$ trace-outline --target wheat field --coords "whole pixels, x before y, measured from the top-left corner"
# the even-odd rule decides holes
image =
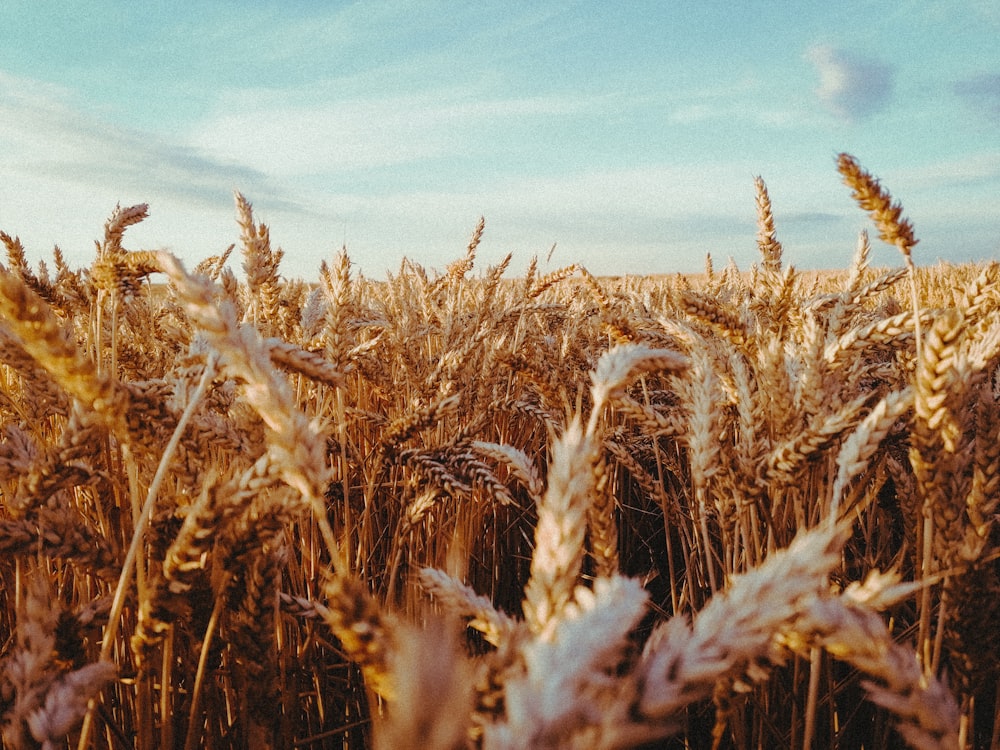
[[[873,269],[867,232],[858,237],[849,269],[800,274],[782,252],[765,183],[756,180],[760,262],[749,270],[707,267],[701,275],[600,279],[576,264],[542,276],[533,261],[522,279],[504,278],[510,259],[474,274],[482,221],[461,257],[440,273],[406,260],[385,282],[358,277],[344,249],[310,282],[284,279],[266,227],[237,193],[238,245],[189,269],[168,252],[125,249],[127,229],[147,216],[146,205],[114,209],[89,269],[71,269],[59,251],[32,269],[20,240],[3,233],[8,262],[0,271],[0,707],[3,748],[596,748],[997,748],[1000,744],[1000,267],[996,264],[919,266],[915,231],[884,186],[844,153],[837,168],[881,239],[900,248],[900,268]]]

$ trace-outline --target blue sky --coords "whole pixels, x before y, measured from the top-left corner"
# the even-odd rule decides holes
[[[116,204],[150,203],[151,217],[126,235],[126,248],[168,248],[192,264],[238,240],[231,191],[242,190],[285,252],[284,275],[315,279],[320,262],[345,244],[358,270],[374,279],[398,268],[402,256],[437,270],[461,255],[480,215],[487,217],[480,267],[514,252],[513,274],[557,244],[550,268],[580,261],[597,274],[698,272],[710,251],[718,267],[731,257],[744,269],[757,260],[753,177],[763,175],[770,191],[786,261],[801,268],[845,267],[860,229],[869,226],[833,167],[837,152],[850,151],[902,201],[919,237],[918,263],[1000,257],[1000,5],[992,0],[883,0],[879,2],[415,2],[108,2],[69,3],[6,0],[0,8],[0,229],[21,237],[32,260],[48,259],[56,243],[74,266],[89,265],[104,222]],[[875,263],[898,265],[895,250],[876,243]]]

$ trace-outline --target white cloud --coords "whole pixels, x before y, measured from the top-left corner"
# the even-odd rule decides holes
[[[756,261],[753,169],[747,164],[706,163],[672,167],[658,165],[543,177],[520,177],[484,186],[480,193],[452,190],[393,193],[355,202],[355,211],[347,227],[347,245],[352,257],[366,273],[395,267],[403,255],[430,267],[441,268],[462,253],[464,242],[480,214],[486,214],[486,232],[480,256],[482,265],[496,260],[508,251],[515,251],[514,269],[523,268],[532,254],[544,255],[554,242],[558,245],[554,266],[578,261],[598,274],[690,272],[702,269],[706,251],[723,260],[732,254],[743,267]],[[850,230],[845,232],[845,247],[854,242]]]
[[[770,129],[786,129],[801,125],[808,119],[804,114],[790,107],[772,107],[762,106],[757,102],[750,103],[739,101],[734,101],[724,104],[714,104],[702,103],[682,104],[673,109],[667,117],[668,123],[685,126],[711,122],[737,122],[747,125]]]
[[[806,57],[815,67],[820,77],[820,84],[816,92],[822,104],[834,114],[847,121],[862,120],[884,109],[891,101],[894,83],[894,72],[891,66],[877,59],[827,45],[816,45],[807,50]]]
[[[263,97],[250,91],[225,95],[219,112],[198,125],[190,137],[190,144],[200,151],[274,175],[292,176],[306,174],[334,173],[404,164],[460,153],[463,148],[482,147],[490,133],[523,126],[529,121],[564,117],[587,109],[587,101],[544,97],[475,100],[448,90],[408,95],[391,95],[379,98],[320,101],[307,105],[286,103],[299,95]]]
[[[1000,150],[988,150],[971,153],[967,155],[951,159],[938,159],[927,162],[918,167],[899,170],[899,177],[915,189],[940,191],[943,198],[944,189],[963,186],[973,186],[989,182],[1000,183]]]
[[[257,218],[270,224],[273,241],[287,251],[282,269],[287,276],[314,278],[319,262],[343,242],[362,272],[378,277],[405,256],[438,269],[463,253],[468,235],[481,213],[488,219],[480,266],[515,251],[515,270],[558,242],[557,263],[581,262],[600,274],[699,270],[708,251],[720,259],[733,254],[743,266],[755,261],[752,176],[762,167],[748,162],[700,161],[676,166],[657,164],[624,168],[567,165],[540,176],[529,159],[502,174],[484,172],[472,179],[424,163],[411,173],[432,177],[434,187],[400,183],[396,176],[421,160],[453,158],[457,148],[471,148],[474,157],[488,153],[497,135],[516,133],[507,146],[521,148],[520,135],[555,123],[559,135],[565,122],[616,108],[608,99],[524,97],[477,100],[453,91],[304,104],[298,92],[232,92],[223,96],[220,113],[173,140],[112,126],[74,104],[64,92],[33,89],[31,82],[3,80],[0,84],[9,94],[0,105],[0,138],[18,145],[16,158],[0,165],[0,229],[21,234],[29,249],[43,252],[56,241],[82,266],[92,261],[93,241],[115,203],[150,202],[152,217],[127,233],[127,247],[169,247],[192,264],[237,239],[230,191],[239,187],[254,204]]]
[[[251,183],[262,193],[269,187],[264,174],[243,166],[234,165],[182,144],[177,144],[151,134],[118,127],[102,120],[75,102],[62,90],[0,73],[0,140],[9,146],[0,169],[12,182],[24,176],[47,177],[51,182],[80,184],[102,190],[148,190],[175,200],[198,202],[218,202],[220,194],[228,201],[228,195],[236,185]]]
[[[115,126],[89,111],[64,89],[0,73],[0,143],[5,144],[0,166],[0,230],[20,236],[32,257],[47,253],[54,244],[61,246],[71,264],[85,267],[93,260],[94,240],[101,237],[103,223],[117,204],[150,203],[151,217],[128,232],[127,247],[172,247],[192,261],[221,250],[237,236],[231,191],[242,188],[273,209],[293,218],[302,212],[295,193],[276,185],[270,177],[252,169],[226,163],[190,147],[148,133]]]

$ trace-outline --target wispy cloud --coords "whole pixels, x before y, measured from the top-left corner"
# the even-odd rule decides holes
[[[821,80],[816,92],[822,104],[835,115],[849,122],[863,120],[884,109],[891,101],[894,84],[894,67],[875,58],[827,45],[816,45],[807,50],[806,57],[815,67]]]
[[[709,83],[701,81],[698,85],[677,86],[648,99],[644,104],[647,111],[662,106],[667,124],[685,127],[704,123],[725,124],[739,123],[739,127],[753,126],[766,129],[795,127],[810,119],[807,111],[789,95],[793,89],[770,79],[766,70],[749,68],[735,71]]]
[[[457,92],[439,90],[409,94],[394,94],[376,98],[321,99],[309,105],[290,103],[299,97],[278,98],[257,96],[253,91],[229,93],[217,114],[206,119],[190,134],[190,143],[198,150],[275,175],[287,176],[368,169],[404,164],[460,153],[461,149],[485,149],[491,136],[543,119],[550,120],[578,113],[586,109],[587,102],[567,99],[532,97],[476,100]]]
[[[719,260],[732,256],[742,268],[757,261],[753,175],[751,164],[705,163],[692,167],[654,165],[618,170],[595,170],[573,175],[515,178],[485,186],[479,193],[455,190],[400,192],[366,200],[355,200],[347,237],[348,250],[365,266],[366,258],[379,257],[390,269],[404,255],[438,269],[461,252],[460,244],[481,212],[486,214],[487,232],[482,246],[484,262],[515,250],[515,265],[525,263],[532,254],[544,254],[553,243],[559,245],[555,264],[577,261],[599,274],[696,271],[703,267],[705,253],[710,252]],[[780,184],[774,194],[782,194],[781,218],[794,211],[797,218],[813,204],[794,190],[787,202]],[[804,221],[796,219],[789,224],[789,236],[798,238],[816,225],[815,215]],[[845,259],[849,259],[854,236],[851,226],[843,226]],[[817,250],[814,261],[796,250],[794,261],[811,265],[828,260]],[[834,218],[828,216],[820,234],[827,242]],[[800,186],[807,181],[798,172],[787,179]],[[836,178],[828,180],[836,188]]]
[[[252,167],[231,163],[169,137],[120,126],[103,118],[101,112],[59,87],[0,73],[0,143],[4,144],[0,167],[0,230],[19,235],[30,251],[42,252],[58,243],[71,264],[82,266],[92,262],[93,240],[100,236],[102,223],[117,204],[150,203],[152,218],[129,230],[129,247],[172,247],[192,262],[219,251],[236,237],[232,192],[239,188],[287,223],[315,218],[310,198]]]
[[[960,80],[954,84],[954,91],[964,102],[971,109],[995,124],[1000,124],[1000,72],[991,72],[972,76]]]
[[[276,200],[280,200],[263,173],[243,165],[229,163],[183,144],[175,143],[155,135],[116,126],[103,120],[57,88],[0,73],[0,139],[10,147],[0,168],[8,174],[46,178],[50,181],[85,185],[101,191],[142,190],[170,199],[200,204],[227,202],[233,187],[248,185]]]
[[[964,156],[948,159],[932,159],[918,166],[899,170],[899,177],[915,189],[941,192],[943,199],[946,188],[965,187],[976,187],[988,184],[995,184],[1000,188],[1000,150],[994,149],[974,152]]]
[[[678,105],[669,112],[667,119],[668,123],[684,126],[689,126],[707,122],[738,122],[764,128],[773,128],[786,129],[800,124],[804,119],[803,114],[790,106],[761,106],[758,102],[750,105],[743,101],[732,101],[728,103],[718,103],[698,102]]]

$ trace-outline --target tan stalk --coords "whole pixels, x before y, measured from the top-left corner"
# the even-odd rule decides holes
[[[131,542],[125,558],[115,591],[107,626],[103,634],[100,659],[106,660],[114,647],[126,596],[136,564],[138,552],[144,538],[159,490],[188,423],[214,376],[217,358],[213,353],[206,363],[204,372],[198,386],[192,395],[162,455],[155,474],[150,484],[141,513],[135,524]],[[92,701],[85,718],[78,746],[79,750],[85,750],[89,741],[89,731],[97,701]]]

